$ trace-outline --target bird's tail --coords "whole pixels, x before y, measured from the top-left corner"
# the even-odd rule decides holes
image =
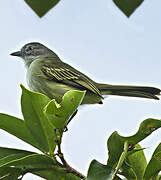
[[[100,90],[103,96],[104,95],[110,95],[127,96],[136,97],[147,98],[160,100],[159,99],[157,96],[158,95],[160,95],[161,90],[157,88],[153,87],[135,86],[127,86],[115,85],[101,84],[97,84],[97,86]]]

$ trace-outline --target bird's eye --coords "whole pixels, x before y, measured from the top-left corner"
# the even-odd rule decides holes
[[[26,52],[28,52],[34,49],[33,48],[32,46],[28,46],[26,49]]]

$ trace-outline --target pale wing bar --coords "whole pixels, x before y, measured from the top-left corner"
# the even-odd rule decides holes
[[[59,81],[68,80],[72,80],[76,83],[90,90],[98,95],[102,98],[102,96],[100,92],[96,86],[88,79],[86,77],[82,76],[79,74],[70,70],[67,68],[56,68],[45,66],[43,66],[42,70],[46,76],[53,78],[53,77],[57,79]]]
[[[80,75],[74,72],[72,72],[68,69],[60,68],[53,68],[45,66],[43,66],[42,70],[46,75],[50,77],[54,77],[58,80],[60,81],[65,80],[75,79],[79,79]]]

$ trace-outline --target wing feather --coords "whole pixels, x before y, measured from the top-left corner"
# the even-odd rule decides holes
[[[82,86],[88,90],[89,90],[98,95],[102,98],[101,92],[99,90],[92,81],[85,76],[84,76],[78,72],[74,72],[74,71],[68,68],[64,68],[52,67],[44,65],[42,68],[42,72],[48,77],[53,79],[54,78],[58,81],[65,82],[65,80],[71,81]]]

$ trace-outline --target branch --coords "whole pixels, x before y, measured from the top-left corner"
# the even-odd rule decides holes
[[[64,157],[64,153],[63,155],[61,148],[62,136],[63,135],[61,132],[62,135],[60,136],[55,136],[57,137],[56,142],[58,148],[56,156],[57,155],[58,156],[62,163],[62,165],[66,170],[67,173],[71,173],[82,179],[85,179],[86,177],[84,175],[73,168],[68,164]]]

